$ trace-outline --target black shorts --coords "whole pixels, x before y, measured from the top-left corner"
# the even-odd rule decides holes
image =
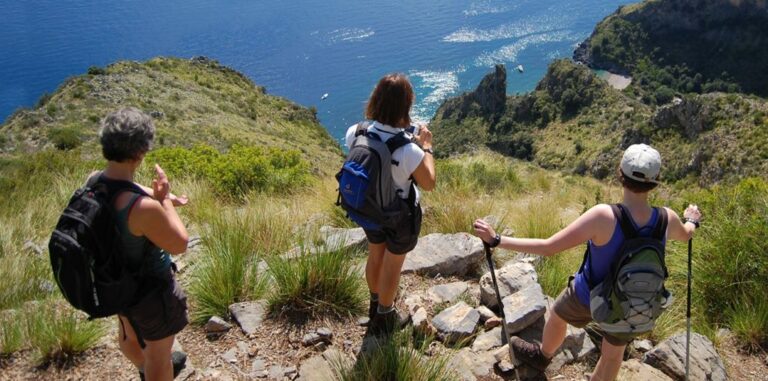
[[[130,322],[138,336],[145,340],[156,341],[177,334],[188,324],[187,307],[187,297],[175,279],[173,269],[169,269],[168,277],[154,278],[149,281],[157,284],[141,297],[140,301],[122,313]]]
[[[404,223],[400,224],[394,229],[385,229],[380,231],[372,230],[364,230],[367,238],[370,243],[377,244],[386,243],[386,247],[389,252],[400,255],[405,254],[414,249],[417,243],[420,232],[422,221],[422,211],[420,205],[416,205],[413,209],[410,217]]]

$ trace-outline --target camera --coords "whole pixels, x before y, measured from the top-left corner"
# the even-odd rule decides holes
[[[415,136],[419,135],[420,129],[420,125],[411,125],[405,129],[405,131]]]

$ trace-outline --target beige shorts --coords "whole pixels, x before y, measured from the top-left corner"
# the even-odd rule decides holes
[[[634,334],[607,334],[597,324],[593,322],[590,309],[579,301],[574,289],[572,279],[568,281],[568,285],[560,294],[555,301],[553,307],[554,313],[574,327],[583,328],[589,325],[589,330],[594,331],[604,338],[611,344],[617,346],[623,346],[628,344],[634,340],[638,335]]]

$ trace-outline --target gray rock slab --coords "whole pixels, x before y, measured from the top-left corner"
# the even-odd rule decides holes
[[[248,302],[236,303],[229,306],[229,310],[231,314],[246,335],[254,333],[260,326],[266,314],[267,302],[262,300]]]
[[[468,381],[475,380],[479,377],[489,377],[493,372],[493,367],[496,362],[492,352],[487,351],[479,353],[475,353],[466,348],[464,348],[452,356],[448,363],[448,367],[456,371],[460,378]]]
[[[411,320],[415,331],[420,334],[426,336],[434,335],[436,332],[435,328],[430,324],[428,316],[426,309],[419,307],[411,316]]]
[[[238,360],[237,356],[238,352],[237,348],[231,348],[221,355],[221,358],[226,362],[234,364],[238,362]]]
[[[527,287],[503,299],[504,310],[506,321],[506,326],[508,334],[513,334],[522,330],[535,322],[544,315],[546,308],[546,299],[540,285],[536,282]]]
[[[433,325],[437,330],[440,337],[446,344],[453,344],[458,342],[471,336],[474,332],[479,319],[479,313],[473,308],[462,301],[442,311],[436,316],[432,320]]]
[[[482,352],[490,350],[494,348],[501,347],[502,343],[502,339],[503,333],[501,327],[497,327],[492,329],[477,336],[473,343],[471,348],[473,352]]]
[[[476,308],[478,311],[480,315],[480,321],[484,323],[489,319],[497,317],[497,315],[486,306],[482,305]]]
[[[691,333],[690,380],[727,381],[727,376],[723,362],[721,358],[716,351],[712,342],[704,336],[697,333]],[[685,376],[686,342],[686,334],[682,333],[674,336],[660,343],[650,351],[643,356],[643,362],[659,369],[675,380],[683,380]]]
[[[482,242],[479,238],[466,233],[448,234],[435,233],[420,238],[416,248],[407,256],[402,269],[402,273],[416,273],[424,275],[435,276],[439,274],[443,276],[464,275],[473,270],[481,263],[484,257]]]
[[[334,374],[329,364],[322,355],[317,355],[304,361],[299,368],[299,376],[298,380],[305,381],[334,381]]]
[[[350,248],[359,249],[363,249],[367,247],[367,238],[362,228],[345,229],[341,228],[337,228],[326,226],[320,227],[320,233],[325,236],[324,242],[327,248],[337,249],[346,249]]]
[[[232,327],[232,325],[223,319],[217,316],[214,316],[209,319],[209,321],[205,324],[204,329],[206,333],[221,333],[229,331]]]
[[[523,289],[538,281],[538,277],[533,265],[526,262],[511,262],[501,268],[496,270],[496,275],[500,293],[502,299]],[[498,303],[490,272],[486,272],[481,278],[479,283],[481,288],[481,303],[491,308],[496,308]]]
[[[492,351],[492,352],[496,362],[499,363],[505,361],[509,362],[510,366],[513,368],[521,365],[520,359],[515,358],[515,362],[512,362],[509,350],[509,346],[510,345],[506,344]]]
[[[672,381],[672,379],[661,371],[647,364],[643,363],[636,359],[631,359],[623,363],[618,375],[617,380],[630,381]]]
[[[465,282],[454,282],[446,284],[438,285],[432,287],[427,290],[427,295],[433,303],[452,303],[456,301],[458,297],[468,290],[468,284]]]
[[[641,353],[645,353],[653,349],[653,345],[651,341],[646,339],[642,340],[634,340],[632,344],[632,347],[637,351]]]

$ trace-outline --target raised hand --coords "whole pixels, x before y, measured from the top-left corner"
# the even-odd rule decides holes
[[[155,166],[156,176],[152,182],[153,196],[157,201],[163,202],[169,196],[170,192],[170,184],[165,173],[157,163]]]
[[[473,224],[475,235],[482,239],[486,243],[493,243],[496,233],[491,225],[485,221],[481,219],[477,219]]]

